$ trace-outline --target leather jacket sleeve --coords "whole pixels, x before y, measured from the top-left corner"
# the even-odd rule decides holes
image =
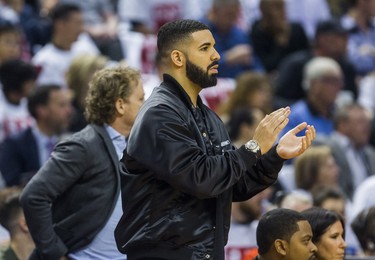
[[[166,105],[151,106],[142,116],[143,120],[138,122],[138,126],[134,128],[130,138],[125,159],[128,170],[140,168],[135,161],[141,161],[145,169],[152,169],[155,177],[168,183],[176,189],[202,199],[215,197],[233,187],[240,179],[242,183],[238,191],[255,188],[259,183],[262,190],[274,182],[277,176],[277,171],[282,165],[280,158],[276,159],[278,166],[268,177],[263,174],[269,170],[264,167],[270,167],[267,156],[255,165],[256,160],[255,155],[243,149],[227,151],[210,157],[201,143],[201,133],[194,122],[189,122],[192,118]],[[219,138],[211,137],[214,146],[226,130],[218,126],[216,134]],[[256,188],[253,193],[245,192],[246,197],[258,193]]]

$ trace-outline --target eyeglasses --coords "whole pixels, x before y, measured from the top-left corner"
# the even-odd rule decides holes
[[[331,84],[338,84],[342,85],[343,83],[343,79],[339,77],[333,76],[324,76],[318,79],[320,80],[320,81],[324,83]]]

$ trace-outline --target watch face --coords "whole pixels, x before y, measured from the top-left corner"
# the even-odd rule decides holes
[[[248,141],[245,145],[246,149],[252,152],[258,152],[256,151],[260,148],[259,147],[256,141],[252,140]]]
[[[257,143],[254,141],[252,140],[248,142],[248,149],[253,150],[257,148]]]

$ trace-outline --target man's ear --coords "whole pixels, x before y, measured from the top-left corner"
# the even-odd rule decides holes
[[[274,243],[275,248],[277,252],[281,255],[286,256],[288,247],[288,243],[284,240],[280,239],[276,239]]]
[[[20,228],[23,232],[28,233],[29,231],[26,221],[24,216],[23,216],[19,218],[18,223]]]
[[[115,105],[117,113],[121,115],[125,114],[126,110],[126,105],[125,101],[121,98],[118,98],[116,101]]]
[[[184,62],[184,55],[181,51],[175,50],[174,49],[171,53],[171,57],[172,61],[176,66],[181,67],[183,66]]]

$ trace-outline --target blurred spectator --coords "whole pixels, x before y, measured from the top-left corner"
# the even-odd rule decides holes
[[[374,19],[375,13],[375,1],[371,0],[350,0],[350,7],[346,15],[343,16],[341,20],[343,27],[347,29],[349,33],[348,48],[348,56],[355,66],[358,74],[363,76],[375,70],[375,23]]]
[[[342,216],[336,212],[316,207],[314,207],[300,213],[306,218],[307,218],[311,226],[313,233],[313,237],[312,242],[317,246],[316,259],[323,260],[331,260],[335,259],[340,260],[344,260],[345,250],[347,245],[345,241],[345,225],[344,220]]]
[[[308,149],[304,154],[296,158],[294,162],[296,188],[304,190],[310,192],[316,187],[321,185],[325,185],[331,187],[339,187],[339,168],[335,161],[329,146],[321,145],[319,146],[313,146]]]
[[[201,6],[204,1],[196,0],[145,0],[141,1],[137,0],[119,0],[118,7],[118,13],[121,20],[130,23],[130,30],[146,34],[156,34],[160,27],[167,22],[168,22],[180,19],[199,19],[204,16]]]
[[[0,190],[0,224],[6,228],[10,235],[10,242],[9,246],[0,249],[0,259],[7,260],[27,260],[35,246],[32,239],[27,226],[21,205],[20,204],[19,200],[21,189],[15,187]]]
[[[68,87],[72,90],[73,98],[73,102],[74,112],[68,130],[71,132],[75,132],[79,131],[84,128],[87,124],[84,114],[85,106],[85,100],[89,86],[89,82],[95,72],[105,67],[108,61],[107,57],[100,55],[81,55],[74,58],[71,63],[66,74],[66,79]]]
[[[302,50],[308,50],[310,46],[306,35],[303,28],[299,23],[289,22],[285,10],[285,0],[261,0],[260,5],[260,9],[262,14],[262,18],[254,23],[251,30],[251,38],[253,43],[255,54],[258,55],[263,65],[268,73],[275,72],[281,60],[291,53]]]
[[[335,102],[343,86],[343,74],[338,63],[332,59],[324,57],[315,57],[308,62],[304,67],[303,82],[303,86],[306,93],[306,98],[300,100],[292,105],[291,108],[292,113],[289,117],[289,123],[281,132],[285,133],[299,124],[299,122],[304,121],[315,127],[317,136],[322,135],[328,135],[332,133],[333,129],[333,112],[335,108]]]
[[[240,0],[241,2],[241,12],[242,10],[241,17],[239,23],[244,30],[247,31],[251,30],[251,28],[255,21],[259,20],[261,17],[261,12],[259,7],[260,3],[261,0]]]
[[[374,148],[375,146],[375,71],[368,74],[362,78],[359,84],[359,90],[358,103],[362,105],[367,111],[368,115],[371,119],[371,133],[369,142]]]
[[[218,77],[225,77],[234,78],[243,72],[249,70],[263,72],[263,66],[258,58],[253,52],[251,45],[250,38],[247,32],[240,28],[237,24],[241,9],[241,5],[239,0],[213,0],[211,8],[207,17],[207,19],[203,19],[203,22],[208,25],[215,39],[215,47],[221,57],[219,61],[220,67]]]
[[[27,3],[27,5],[33,9],[32,14],[25,18],[21,16],[21,24],[25,33],[28,42],[30,46],[30,50],[32,55],[34,55],[45,45],[51,41],[52,33],[52,23],[50,15],[52,10],[60,0],[36,0],[35,3]]]
[[[32,15],[32,10],[28,6],[24,4],[24,0],[4,0],[4,6],[0,6],[0,9],[2,9],[2,12],[0,12],[0,23],[8,23],[12,24],[18,28],[20,39],[20,44],[19,46],[21,50],[20,58],[27,61],[31,59],[30,45],[24,31],[23,25],[25,21]],[[3,10],[7,8],[13,15],[11,18],[3,16]]]
[[[278,208],[282,208],[294,210],[300,212],[309,208],[311,208],[313,204],[311,195],[303,190],[297,190],[299,189],[288,192],[280,191],[276,193],[275,204]]]
[[[371,206],[373,207],[368,207],[363,209],[355,218],[352,222],[351,226],[360,243],[364,256],[375,256],[375,206]]]
[[[302,98],[306,97],[306,92],[303,86],[303,70],[306,63],[315,57],[325,57],[333,59],[340,65],[342,72],[344,82],[343,89],[347,95],[356,100],[357,96],[356,73],[354,66],[346,59],[347,51],[347,32],[341,27],[339,23],[332,21],[325,21],[318,24],[312,50],[310,51],[300,51],[287,56],[281,63],[279,67],[279,72],[275,80],[275,91],[277,106],[282,106],[289,105]]]
[[[90,35],[98,47],[102,55],[104,55],[115,61],[119,61],[124,59],[124,55],[120,41],[118,37],[118,22],[117,15],[114,10],[114,7],[110,1],[111,0],[83,0],[79,1],[73,0],[59,0],[60,3],[67,3],[78,4],[82,12],[84,24],[84,28],[86,32]]]
[[[312,239],[313,235],[310,224],[302,214],[296,211],[288,209],[282,209],[280,208],[269,211],[262,216],[259,222],[256,233],[259,255],[255,260],[275,260],[290,259],[307,260],[314,259],[314,256],[317,251],[317,247],[313,244]]]
[[[27,110],[27,100],[26,98],[30,92],[35,86],[35,82],[37,75],[35,68],[29,63],[18,59],[10,60],[0,65],[0,81],[2,88],[0,91],[0,143],[5,139],[3,138],[21,131],[31,125],[33,121]]]
[[[341,19],[341,18],[348,10],[349,6],[349,2],[353,1],[351,0],[343,0],[339,1],[335,0],[327,0],[332,16],[335,19]]]
[[[375,71],[373,71],[365,76],[360,80],[359,87],[358,103],[359,103],[363,106],[368,110],[369,116],[374,117],[375,109]]]
[[[248,140],[252,139],[256,128],[261,120],[264,118],[264,113],[257,108],[253,108],[246,106],[238,107],[233,109],[230,114],[226,126],[228,130],[229,136],[232,142],[232,144],[238,148],[244,143]]]
[[[349,199],[352,199],[353,193],[356,187],[369,176],[375,173],[375,149],[369,145],[370,129],[370,120],[364,108],[358,104],[354,103],[343,106],[334,113],[334,132],[330,135],[326,137],[318,138],[314,141],[317,143],[323,143],[330,146],[336,162],[340,168],[340,176],[339,180],[340,186],[343,191]]]
[[[0,147],[0,170],[7,186],[20,185],[25,185],[29,180],[49,158],[54,147],[59,140],[62,134],[64,134],[70,122],[72,111],[71,100],[68,91],[58,86],[50,85],[42,86],[34,90],[28,97],[28,110],[37,123],[16,134],[10,136],[5,139]]]
[[[373,176],[368,177],[360,184],[355,188],[355,191],[353,197],[353,207],[352,211],[354,217],[355,216],[360,213],[360,211],[370,207],[375,207],[375,175],[371,175]]]
[[[345,195],[341,190],[340,187],[323,184],[322,185],[318,185],[313,188],[311,192],[312,192],[313,198],[313,206],[318,207],[337,212],[338,213],[344,217],[346,216],[346,201],[347,199]]]
[[[272,188],[267,188],[267,189],[259,193],[247,201],[232,203],[231,221],[227,244],[225,250],[226,260],[242,260],[249,251],[257,253],[256,232],[256,228],[258,224],[258,221],[261,216],[267,209],[266,207],[271,193],[272,193]]]
[[[300,23],[303,27],[309,39],[314,39],[315,34],[317,25],[322,21],[325,21],[331,19],[331,15],[329,7],[326,0],[286,0],[287,13],[289,21]]]
[[[227,121],[229,115],[235,108],[244,106],[252,108],[261,110],[265,114],[269,113],[273,111],[272,106],[272,99],[273,99],[271,86],[267,78],[264,74],[253,72],[243,72],[236,78],[235,87],[229,94],[227,100],[222,101],[218,108],[216,110],[217,112],[224,121]]]
[[[6,61],[13,59],[21,58],[21,37],[19,29],[16,25],[14,25],[7,23],[0,23],[0,65]]]
[[[33,63],[40,68],[40,73],[37,80],[37,85],[54,84],[66,87],[65,74],[73,58],[81,54],[97,54],[97,49],[90,49],[90,45],[86,46],[86,40],[85,35],[81,34],[83,30],[83,21],[81,12],[78,6],[73,4],[57,4],[51,12],[51,16],[53,28],[52,40],[35,54],[32,60]]]

